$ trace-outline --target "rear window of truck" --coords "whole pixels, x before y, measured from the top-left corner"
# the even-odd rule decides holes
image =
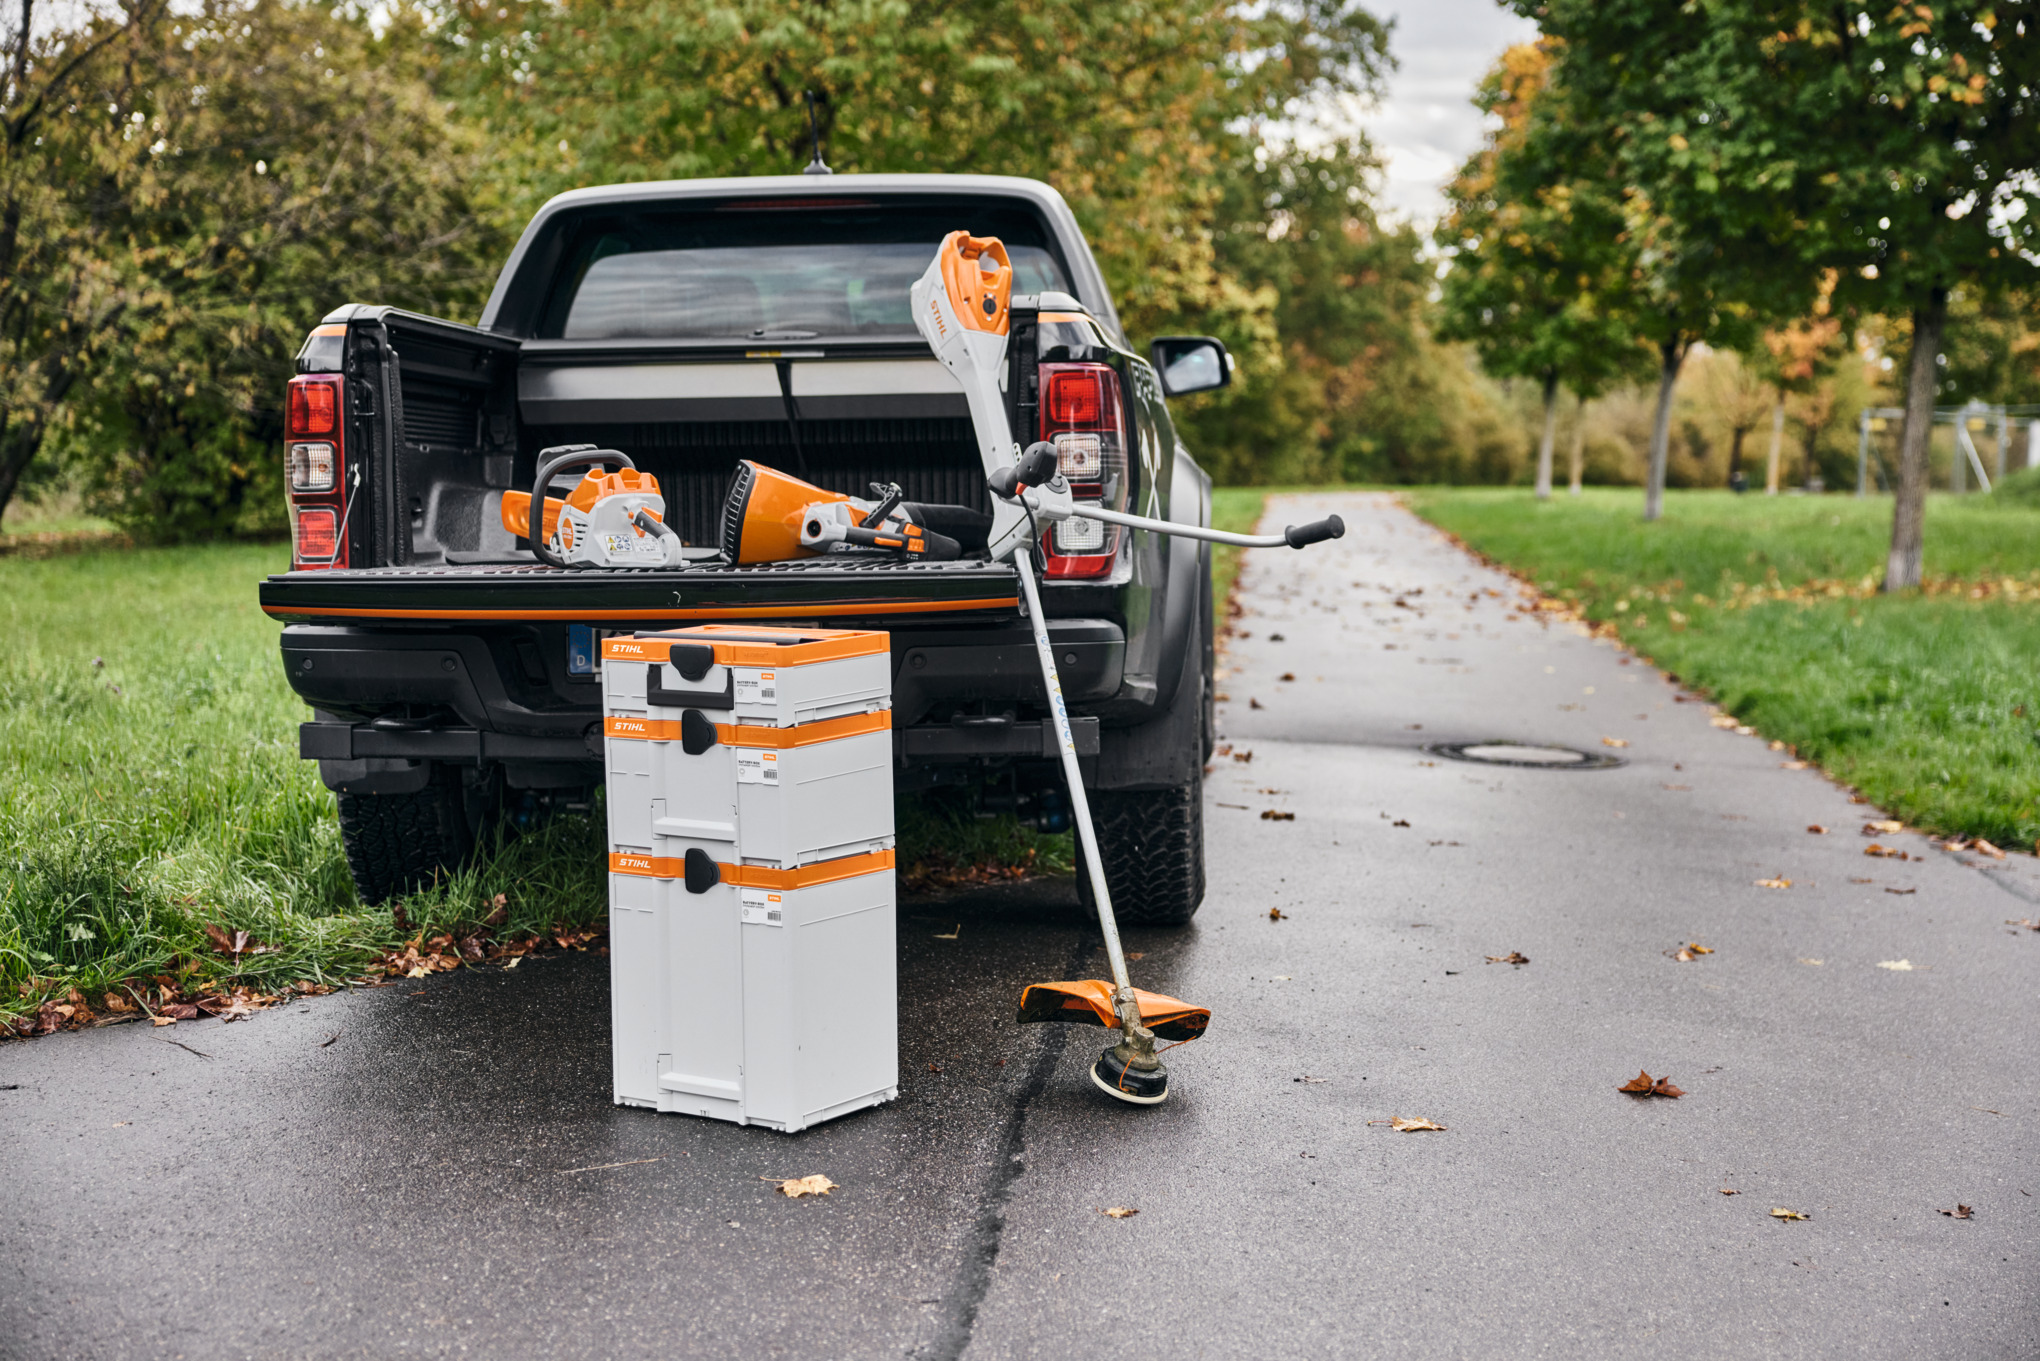
[[[1015,292],[1070,291],[1067,274],[1042,223],[1024,208],[997,202],[823,200],[811,203],[755,201],[673,209],[597,210],[572,223],[540,335],[560,339],[734,339],[789,340],[842,335],[915,336],[908,295],[946,233],[960,229],[1003,239],[1015,269]]]

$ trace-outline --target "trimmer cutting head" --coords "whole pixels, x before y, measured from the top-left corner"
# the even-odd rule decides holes
[[[1105,1051],[1091,1068],[1091,1079],[1098,1088],[1118,1100],[1140,1105],[1159,1105],[1168,1095],[1168,1069],[1152,1056],[1152,1041],[1155,1037],[1183,1042],[1200,1037],[1208,1026],[1210,1011],[1164,995],[1133,989],[1139,1009],[1140,1030],[1146,1032],[1145,1044],[1137,1044],[1131,1036]],[[1114,988],[1100,979],[1033,984],[1023,990],[1018,1018],[1021,1023],[1058,1021],[1120,1029],[1122,1023],[1114,1008]]]

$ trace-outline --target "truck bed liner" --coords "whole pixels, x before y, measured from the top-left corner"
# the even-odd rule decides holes
[[[816,558],[802,561],[735,567],[720,564],[659,571],[601,569],[563,570],[537,564],[507,564],[295,571],[273,574],[260,585],[261,607],[271,617],[290,622],[353,619],[499,621],[548,620],[617,627],[710,619],[823,618],[968,615],[976,619],[1018,614],[1018,584],[1011,565],[971,561],[922,563]]]

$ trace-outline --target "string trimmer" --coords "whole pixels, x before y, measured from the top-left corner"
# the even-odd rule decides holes
[[[998,384],[1005,360],[1012,275],[1005,248],[996,238],[974,238],[961,231],[946,236],[932,264],[910,291],[917,328],[964,388],[994,499],[988,547],[993,560],[1011,559],[1021,584],[1113,982],[1088,980],[1031,984],[1021,993],[1020,1022],[1059,1020],[1103,1025],[1123,1032],[1119,1042],[1104,1052],[1090,1070],[1093,1083],[1117,1099],[1141,1105],[1159,1104],[1168,1094],[1168,1075],[1156,1052],[1155,1037],[1190,1039],[1204,1033],[1210,1011],[1131,986],[1040,597],[1032,551],[1045,525],[1075,514],[1071,490],[1060,474],[1055,446],[1041,441],[1022,454],[1013,439]],[[1337,516],[1273,536],[1240,535],[1118,512],[1086,503],[1082,515],[1129,528],[1247,547],[1302,546],[1343,535],[1345,526]]]

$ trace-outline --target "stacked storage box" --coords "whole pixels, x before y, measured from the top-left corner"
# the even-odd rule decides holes
[[[890,1099],[897,1094],[897,1007],[889,638],[883,632],[709,626],[607,639],[602,645],[610,859],[615,1101],[788,1131]]]

